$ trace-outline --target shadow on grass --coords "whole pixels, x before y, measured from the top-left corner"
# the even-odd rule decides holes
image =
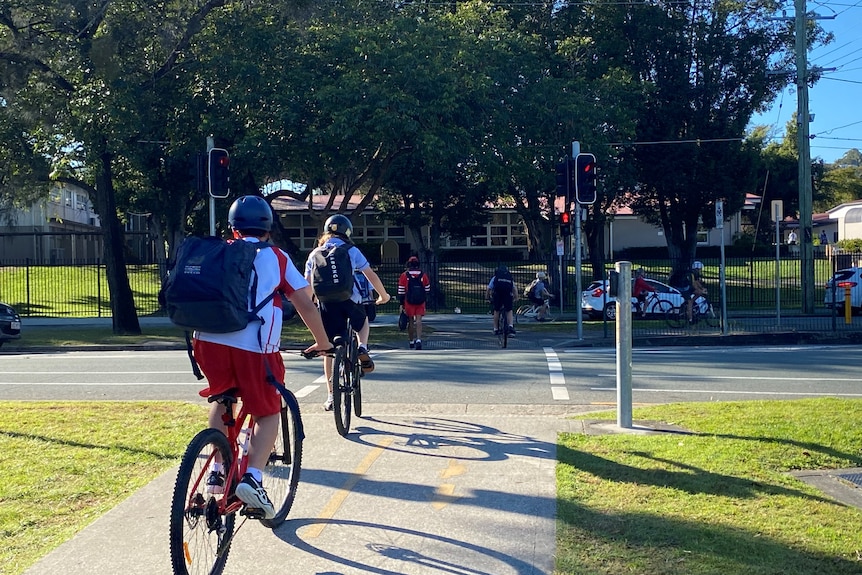
[[[31,441],[38,441],[50,445],[109,451],[116,450],[121,450],[129,453],[145,455],[151,456],[159,460],[171,460],[179,458],[182,454],[178,453],[171,454],[158,452],[137,448],[119,445],[102,445],[66,440],[42,435],[28,434],[11,431],[0,430],[0,435],[14,439],[21,439]]]
[[[704,523],[650,513],[597,511],[574,500],[561,498],[558,502],[558,518],[570,532],[562,537],[586,549],[596,546],[604,547],[605,560],[579,559],[581,551],[576,549],[567,555],[561,555],[561,561],[582,563],[556,566],[562,572],[605,573],[604,566],[615,561],[622,566],[636,563],[638,573],[698,573],[793,574],[828,573],[838,575],[860,573],[860,562],[834,556],[801,550],[759,533],[740,528]],[[793,497],[836,504],[833,500],[798,491],[706,471],[673,461],[657,460],[676,467],[678,471],[640,469],[559,445],[557,461],[609,481],[674,489],[691,494],[717,495],[741,499],[751,498],[757,495]]]

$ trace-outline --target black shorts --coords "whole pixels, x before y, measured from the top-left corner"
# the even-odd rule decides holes
[[[364,326],[366,319],[365,307],[351,300],[341,302],[319,302],[319,307],[324,328],[330,341],[334,340],[336,336],[340,336],[346,340],[347,335],[347,322],[349,321],[352,328],[357,332]]]
[[[510,294],[508,295],[500,295],[494,294],[492,297],[492,306],[494,311],[498,311],[507,312],[513,310],[513,299]]]
[[[529,300],[533,305],[542,306],[544,305],[544,299],[539,299],[531,297]]]

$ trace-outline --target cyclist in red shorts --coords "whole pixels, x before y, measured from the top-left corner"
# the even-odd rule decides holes
[[[250,446],[248,470],[235,490],[237,497],[252,508],[261,509],[268,520],[275,516],[275,510],[262,484],[262,471],[265,467],[277,437],[282,398],[276,388],[266,381],[270,372],[279,382],[284,380],[285,367],[279,350],[282,324],[282,310],[280,298],[276,297],[257,313],[263,322],[252,321],[242,330],[226,333],[195,332],[193,344],[194,357],[208,381],[209,387],[200,393],[205,397],[232,391],[241,397],[244,407],[254,416],[256,424]],[[274,292],[280,292],[289,299],[315,339],[315,343],[305,351],[325,351],[331,347],[318,311],[311,298],[311,288],[284,251],[277,248],[259,249],[254,261],[255,276],[249,284],[250,301],[261,301]],[[235,240],[255,243],[269,239],[273,219],[271,207],[260,196],[243,196],[233,203],[229,211],[229,221]],[[207,481],[207,489],[212,493],[224,488],[224,472],[221,462],[215,462]],[[209,427],[224,430],[223,406],[213,402],[209,415]]]

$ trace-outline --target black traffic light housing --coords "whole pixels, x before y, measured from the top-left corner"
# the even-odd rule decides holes
[[[559,213],[559,218],[560,232],[561,236],[569,236],[571,233],[571,213],[567,211]]]
[[[210,196],[216,198],[226,198],[229,194],[229,172],[230,160],[227,150],[220,148],[211,148],[208,154],[208,188]]]
[[[571,198],[574,184],[573,181],[574,161],[571,157],[566,159],[556,165],[556,197],[566,197],[567,205]]]
[[[596,187],[596,159],[594,155],[590,153],[581,153],[577,155],[575,163],[575,192],[576,200],[579,204],[590,205],[595,203],[597,194]]]

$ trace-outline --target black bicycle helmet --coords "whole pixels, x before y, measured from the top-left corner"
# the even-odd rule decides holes
[[[336,214],[329,217],[324,224],[324,233],[333,233],[342,235],[348,238],[352,235],[353,229],[352,223],[350,221],[347,217],[341,214]]]
[[[234,201],[229,210],[228,218],[230,226],[235,230],[251,232],[267,232],[271,231],[273,220],[272,210],[266,200],[259,196],[250,196],[243,196]]]

